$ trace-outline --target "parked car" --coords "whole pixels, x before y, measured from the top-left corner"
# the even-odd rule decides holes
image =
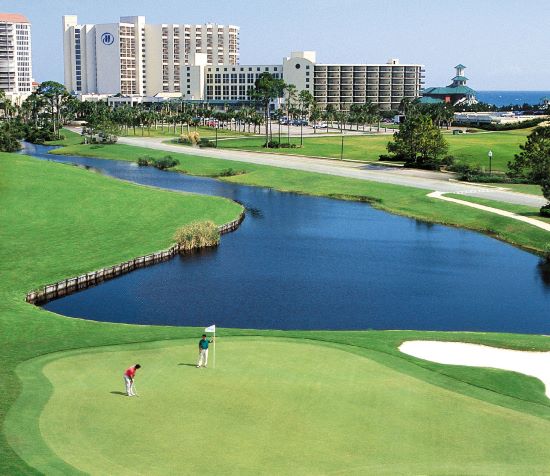
[[[315,129],[322,129],[327,128],[327,124],[325,123],[316,123],[318,124],[314,124],[313,127]]]

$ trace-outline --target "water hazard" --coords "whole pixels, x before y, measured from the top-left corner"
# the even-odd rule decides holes
[[[243,204],[247,209],[246,219],[237,231],[224,236],[218,249],[180,258],[139,270],[78,293],[47,303],[44,308],[61,314],[103,321],[186,326],[202,326],[213,323],[221,327],[270,329],[401,329],[490,331],[550,334],[550,269],[538,257],[477,233],[424,223],[378,211],[365,204],[281,193],[268,189],[242,186],[143,167],[127,162],[77,157],[47,156],[48,147],[32,147],[26,151],[34,156],[91,167],[113,177],[158,187],[227,197]]]

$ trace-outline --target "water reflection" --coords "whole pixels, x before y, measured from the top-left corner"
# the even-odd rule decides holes
[[[537,269],[540,280],[544,285],[550,292],[550,259],[541,259],[537,265]]]

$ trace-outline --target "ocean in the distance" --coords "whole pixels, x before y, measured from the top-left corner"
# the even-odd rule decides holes
[[[522,105],[525,103],[532,105],[536,105],[542,102],[541,99],[545,97],[550,97],[550,91],[477,91],[477,99],[482,102],[499,106],[518,105]]]

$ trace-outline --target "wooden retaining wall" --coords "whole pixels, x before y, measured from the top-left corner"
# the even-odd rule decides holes
[[[148,266],[171,259],[174,256],[180,253],[180,249],[179,244],[174,244],[171,248],[135,258],[113,266],[86,273],[57,282],[29,292],[26,296],[26,302],[37,305],[43,304],[49,301],[87,288],[129,272],[136,269]],[[238,228],[245,216],[243,211],[236,220],[225,224],[218,227],[220,234],[226,234]]]

